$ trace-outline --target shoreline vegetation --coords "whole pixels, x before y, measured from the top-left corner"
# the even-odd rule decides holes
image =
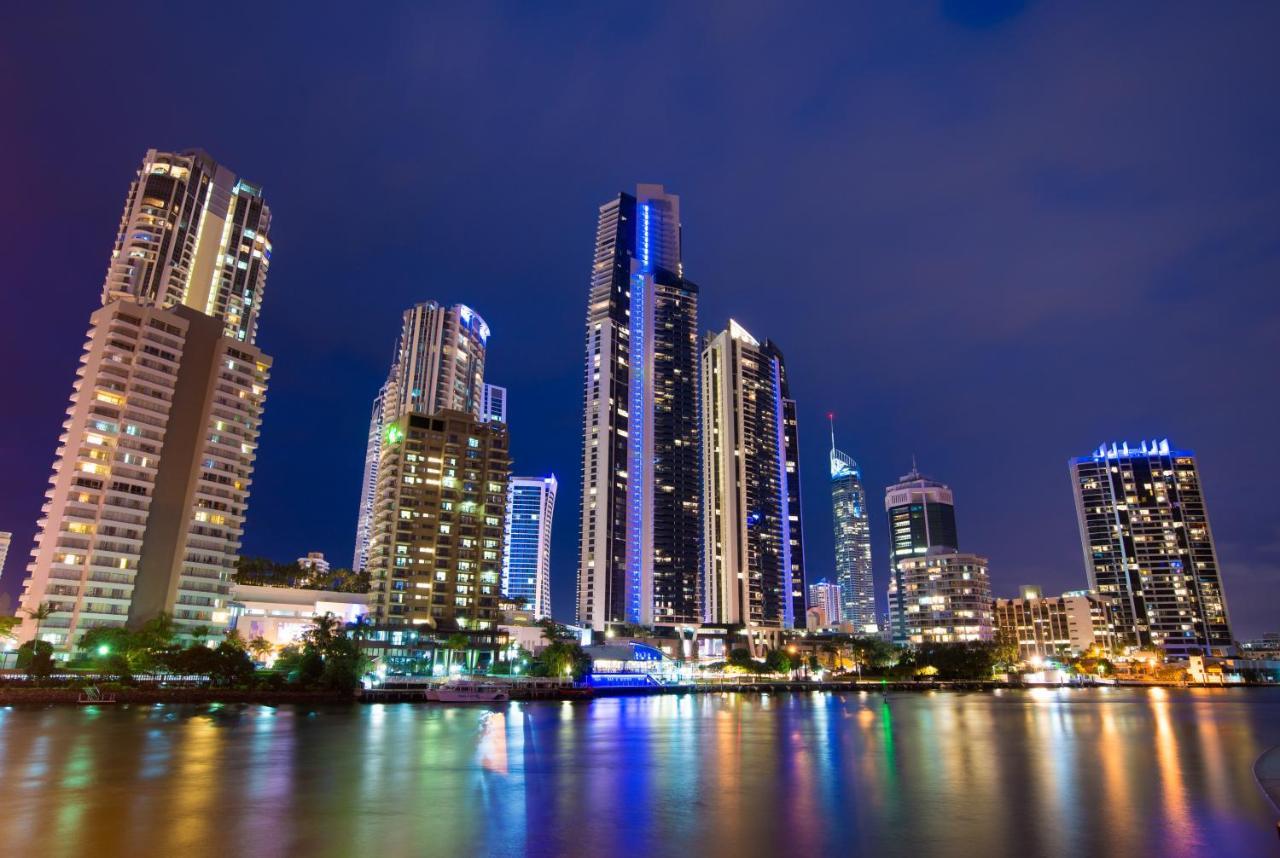
[[[541,694],[538,700],[588,700],[598,697],[731,693],[810,693],[814,691],[837,693],[919,693],[942,692],[961,693],[1040,690],[1085,690],[1119,688],[1184,688],[1221,690],[1278,687],[1273,683],[1222,684],[1149,681],[1128,681],[1111,684],[1041,684],[1001,681],[943,681],[865,680],[859,681],[783,679],[687,684],[662,687],[586,689],[567,686],[561,693]],[[355,691],[299,688],[295,689],[131,686],[118,683],[101,683],[94,686],[105,696],[111,696],[114,704],[154,705],[159,704],[203,705],[240,703],[268,705],[357,703],[364,702],[426,702],[419,691],[380,696]],[[80,695],[87,682],[57,687],[0,683],[0,706],[107,705],[81,703]],[[481,677],[488,682],[501,678]],[[513,693],[513,701],[522,699]]]

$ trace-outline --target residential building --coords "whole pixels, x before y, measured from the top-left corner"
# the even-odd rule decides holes
[[[154,307],[186,306],[224,322],[224,335],[243,342],[254,343],[272,249],[269,237],[271,215],[258,186],[242,179],[202,151],[168,152],[149,149],[129,190],[103,288],[103,305],[119,299]]]
[[[12,533],[3,531],[0,531],[0,574],[2,574],[4,569],[7,556],[12,540]]]
[[[904,560],[921,557],[934,549],[959,550],[953,496],[949,487],[920,474],[913,464],[912,471],[886,490],[885,505],[890,531],[888,607],[890,627],[889,638],[894,644],[903,645],[909,643],[905,573],[901,566]]]
[[[305,572],[309,573],[308,577],[313,578],[327,575],[331,569],[331,565],[327,560],[322,552],[308,552],[305,556],[301,557],[296,560],[297,565]]]
[[[1108,654],[1115,645],[1115,631],[1110,599],[1084,591],[1067,592],[1060,596],[1044,597],[1040,587],[1027,585],[1021,588],[1019,597],[995,600],[995,639],[1004,644],[1017,646],[1021,660],[1058,658],[1079,655],[1096,646]]]
[[[1088,456],[1071,459],[1070,467],[1085,565],[1090,588],[1112,599],[1117,629],[1125,643],[1143,648],[1159,647],[1170,657],[1232,654],[1234,644],[1219,564],[1194,453],[1172,448],[1166,439],[1131,446],[1126,443],[1103,445]]]
[[[481,419],[507,423],[507,388],[486,383],[483,386],[481,413]]]
[[[546,477],[512,477],[509,484],[503,557],[502,594],[505,598],[521,600],[537,621],[551,615],[550,565],[551,537],[555,501],[558,485],[555,475]]]
[[[805,586],[806,579],[804,554],[797,404],[790,391],[784,356],[776,344],[766,338],[761,347],[764,352],[773,359],[777,377],[774,382],[777,389],[781,437],[778,445],[782,453],[785,476],[786,507],[785,538],[787,542],[786,558],[789,574],[792,605],[789,626],[805,628],[806,593]]]
[[[697,287],[683,276],[679,200],[658,185],[639,185],[635,194],[621,193],[599,208],[587,317],[577,621],[599,632],[610,623],[672,624],[696,622],[700,617],[698,588],[701,538],[698,397]]]
[[[843,622],[843,604],[841,588],[836,584],[830,583],[824,578],[808,586],[808,608],[820,610],[819,627],[826,627],[838,625]]]
[[[385,423],[389,424],[406,413],[432,414],[447,409],[469,413],[482,418],[484,364],[490,329],[479,314],[462,304],[447,306],[428,300],[404,311],[401,332],[384,399]]]
[[[227,596],[239,553],[271,359],[253,346],[223,335],[224,322],[182,305],[167,310],[117,299],[93,313],[77,381],[72,393],[21,602],[28,611],[47,601],[55,613],[40,623],[41,636],[65,652],[86,629],[96,626],[138,626],[163,612],[173,617],[180,631],[225,622]],[[29,640],[36,625],[28,617],[19,636]]]
[[[409,413],[387,424],[382,445],[370,562],[371,585],[370,614],[378,626],[420,625],[431,631],[454,632],[495,631],[498,622],[507,493],[510,468],[506,427],[499,423],[481,421],[475,414],[446,408],[431,415]]]
[[[833,416],[829,415],[831,427],[830,475],[833,517],[836,580],[840,590],[843,621],[851,624],[858,633],[876,635],[879,631],[876,614],[876,599],[874,589],[869,512],[859,466],[852,457],[836,448]]]
[[[708,336],[702,357],[702,413],[704,532],[703,600],[704,622],[768,628],[788,628],[804,622],[803,611],[798,616],[793,593],[797,585],[791,556],[789,465],[785,436],[781,359],[778,352],[762,344],[732,319],[724,332]]]
[[[898,577],[901,583],[900,599],[903,608],[906,643],[910,645],[987,641],[993,639],[993,602],[986,557],[961,553],[945,547],[933,547],[922,555],[906,557],[898,562]]]
[[[376,496],[379,456],[384,430],[384,409],[387,384],[384,384],[373,400],[366,442],[365,463],[362,478],[355,544],[352,565],[353,570],[362,571],[367,568],[372,531],[374,504]]]
[[[63,656],[85,630],[96,626],[137,627],[163,612],[173,617],[181,638],[196,626],[225,622],[229,584],[239,552],[271,359],[254,346],[271,253],[270,212],[260,190],[198,150],[177,153],[149,150],[130,187],[102,291],[102,307],[93,313],[58,447],[21,598],[24,620],[17,636],[28,641],[36,632],[29,612],[46,603],[54,612],[39,623],[41,635]]]
[[[445,409],[463,411],[485,420],[485,387],[483,374],[490,328],[477,313],[465,305],[445,306],[432,300],[414,305],[403,313],[401,328],[388,378],[375,398],[370,422],[356,531],[355,568],[366,569],[374,517],[373,503],[377,485],[381,445],[387,427],[408,413],[432,414]]]

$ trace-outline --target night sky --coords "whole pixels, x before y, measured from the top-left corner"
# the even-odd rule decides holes
[[[258,343],[275,358],[244,551],[287,560],[313,549],[350,564],[370,398],[386,375],[402,309],[426,299],[470,304],[491,324],[487,380],[509,387],[515,471],[560,477],[552,563],[556,613],[571,618],[575,583],[585,308],[597,205],[637,182],[660,182],[682,197],[685,273],[701,287],[700,325],[720,329],[731,316],[783,348],[800,410],[808,578],[828,576],[833,565],[825,413],[836,412],[839,444],[862,464],[872,509],[877,594],[887,582],[883,489],[912,463],[955,489],[961,548],[989,555],[997,595],[1034,581],[1053,591],[1086,586],[1066,460],[1104,442],[1162,437],[1198,453],[1237,637],[1280,631],[1277,360],[1280,356],[1280,4],[883,4],[871,11],[733,2],[720,5],[597,4],[438,9],[270,4],[197,7],[18,4],[0,21],[0,170],[0,528],[16,534],[0,588],[18,593],[89,314],[95,308],[128,184],[147,148],[201,148],[266,190],[275,245]]]

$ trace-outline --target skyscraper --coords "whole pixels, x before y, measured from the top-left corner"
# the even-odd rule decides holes
[[[401,329],[388,377],[375,399],[370,421],[357,522],[354,561],[356,570],[367,566],[374,521],[374,495],[377,483],[381,449],[385,428],[409,413],[432,414],[445,409],[462,411],[484,420],[485,387],[483,375],[490,328],[479,315],[465,305],[444,306],[431,300],[413,306],[403,313]]]
[[[1090,455],[1072,459],[1070,465],[1083,553],[1090,588],[1112,599],[1117,633],[1124,642],[1143,647],[1160,647],[1173,657],[1226,652],[1234,646],[1218,561],[1194,453],[1171,448],[1167,439],[1130,447],[1127,443],[1101,446]]]
[[[558,485],[555,476],[544,477],[512,477],[508,489],[507,516],[503,557],[502,596],[521,599],[537,620],[551,615],[550,565],[551,537],[555,500]]]
[[[577,619],[597,631],[612,622],[659,623],[697,622],[699,615],[698,579],[701,523],[699,509],[697,287],[682,276],[679,199],[658,185],[639,185],[635,195],[621,193],[600,207],[587,315]]]
[[[482,417],[483,377],[489,327],[477,313],[462,304],[447,307],[432,301],[417,304],[404,312],[400,337],[386,387],[384,423],[388,425],[407,412],[431,414],[444,409],[458,410]]]
[[[766,338],[761,348],[774,362],[781,419],[779,428],[781,432],[780,445],[784,461],[787,518],[785,532],[792,604],[791,611],[791,625],[804,628],[806,612],[806,583],[803,536],[797,404],[791,394],[783,354],[775,343]]]
[[[799,494],[790,488],[782,380],[783,371],[778,350],[764,346],[732,319],[724,332],[709,336],[702,357],[703,400],[702,413],[704,532],[703,604],[705,622],[772,628],[792,627],[803,620],[803,602],[797,619],[794,589],[799,586],[793,578],[790,499]]]
[[[371,576],[370,612],[377,623],[387,625],[419,625],[434,631],[493,631],[497,622],[510,462],[506,426],[495,422],[482,422],[472,413],[447,409],[428,415],[411,412],[388,424],[383,436],[369,569]]]
[[[486,383],[483,386],[481,414],[482,419],[495,421],[503,423],[507,423],[507,388]]]
[[[833,417],[829,416],[832,421],[831,435],[830,470],[833,516],[836,580],[840,589],[842,614],[845,621],[851,623],[858,633],[876,634],[878,630],[873,575],[869,516],[860,470],[854,459],[836,448]]]
[[[925,555],[932,549],[959,550],[952,492],[946,485],[923,476],[913,467],[912,472],[902,477],[899,483],[886,488],[885,506],[890,526],[890,577],[888,595],[891,640],[900,646],[909,643],[906,600],[907,589],[903,561]],[[985,560],[982,564],[985,573]]]
[[[201,152],[167,153],[150,150],[132,184],[102,294],[103,306],[92,315],[21,600],[27,612],[46,602],[55,610],[40,626],[42,637],[65,651],[91,626],[138,626],[164,612],[172,616],[181,632],[224,620],[230,582],[239,552],[271,359],[253,345],[271,247],[268,235],[270,214],[257,187],[241,180]],[[34,623],[27,619],[20,636],[33,636]]]
[[[822,626],[828,626],[838,625],[843,622],[842,603],[842,595],[839,587],[824,578],[808,586],[808,608],[821,610]]]
[[[226,336],[254,343],[272,250],[268,237],[271,217],[258,186],[241,179],[201,150],[172,153],[149,149],[135,180],[130,187],[103,288],[103,305],[118,298],[149,306],[167,307],[183,305],[223,321]]]
[[[373,400],[367,437],[365,463],[363,471],[352,570],[363,571],[368,565],[378,477],[379,456],[384,430],[384,413],[387,384],[384,384]]]

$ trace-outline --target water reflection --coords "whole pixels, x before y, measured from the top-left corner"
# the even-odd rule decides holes
[[[5,852],[26,856],[82,853],[88,843],[101,855],[305,854],[466,855],[838,854],[909,855],[1251,855],[1273,851],[1272,813],[1251,779],[1251,762],[1269,745],[1280,743],[1280,691],[1052,691],[999,694],[707,695],[449,708],[403,705],[302,709],[247,706],[7,710],[0,715],[0,802],[6,821]]]

